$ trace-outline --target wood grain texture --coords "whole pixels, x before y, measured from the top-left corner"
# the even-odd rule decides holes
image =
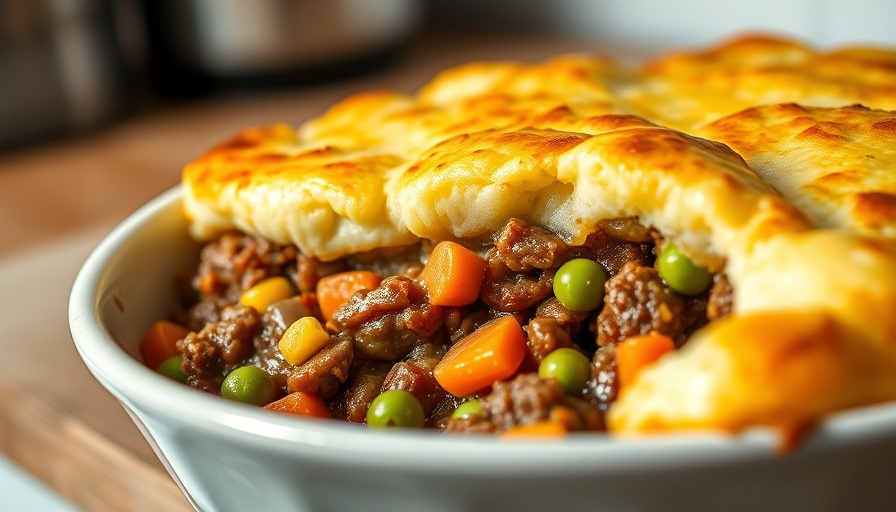
[[[0,451],[84,510],[190,510],[188,503],[117,401],[96,382],[81,361],[71,340],[67,325],[67,292],[81,263],[106,230],[102,227],[66,237],[21,253],[0,266],[0,296],[0,330],[3,334],[4,356],[0,361]]]
[[[49,406],[39,398],[22,391],[7,382],[0,381],[0,408],[5,412],[0,419],[0,450],[12,460],[40,479],[76,505],[86,510],[107,511],[175,511],[192,509],[174,482],[154,464],[143,459],[136,453],[126,449],[62,410]]]

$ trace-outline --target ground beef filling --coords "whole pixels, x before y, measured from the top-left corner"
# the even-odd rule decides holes
[[[667,334],[680,348],[695,329],[732,311],[732,287],[723,274],[715,274],[711,288],[698,296],[683,296],[668,288],[654,267],[657,233],[628,218],[601,223],[582,245],[571,245],[549,231],[512,218],[483,252],[486,266],[479,299],[466,307],[433,306],[419,275],[426,257],[424,250],[406,250],[386,258],[324,262],[304,255],[293,246],[282,246],[236,232],[227,233],[204,247],[196,273],[190,281],[193,298],[176,318],[192,332],[177,343],[188,385],[217,394],[226,375],[238,366],[255,365],[272,375],[279,397],[297,391],[312,393],[324,400],[335,418],[363,424],[372,401],[383,391],[398,389],[414,394],[426,412],[426,426],[450,432],[493,433],[545,421],[559,422],[567,431],[602,431],[603,415],[618,393],[615,346],[632,336],[650,333]],[[442,389],[432,372],[450,347],[491,319],[512,315],[525,331],[527,355],[514,376],[479,392],[481,412],[471,416],[452,418],[452,413],[464,400]],[[377,288],[360,290],[336,310],[326,327],[331,339],[309,359],[298,365],[288,364],[277,346],[286,329],[299,318],[322,315],[314,291],[320,278],[348,270],[366,269],[381,272],[385,269],[400,269],[396,275],[385,275]],[[569,311],[553,294],[553,280],[558,268],[574,258],[588,258],[600,264],[608,274],[602,307],[590,312]],[[590,375],[580,395],[571,397],[556,379],[538,377],[537,368],[547,355],[560,348],[575,349],[591,359]],[[274,302],[263,311],[238,304],[242,292],[272,276],[285,276],[295,288],[296,296]]]

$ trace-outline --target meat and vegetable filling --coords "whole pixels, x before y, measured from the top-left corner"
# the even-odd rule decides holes
[[[147,365],[194,388],[280,412],[341,419],[373,426],[427,427],[451,432],[548,433],[603,430],[603,415],[619,389],[656,358],[685,344],[693,331],[732,310],[732,290],[726,278],[698,266],[657,233],[628,218],[603,223],[580,245],[570,245],[551,232],[513,218],[495,238],[470,248],[453,242],[418,246],[398,252],[323,262],[305,255],[292,246],[280,246],[242,233],[227,233],[204,247],[196,273],[185,287],[184,307],[171,322],[160,322],[149,331],[140,346]]]

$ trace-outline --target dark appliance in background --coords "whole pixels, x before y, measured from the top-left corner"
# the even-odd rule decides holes
[[[131,93],[129,62],[133,61],[127,36],[120,32],[122,12],[117,11],[113,2],[102,0],[0,0],[0,148],[7,147],[47,137],[91,128],[111,119],[122,111]]]
[[[95,128],[134,110],[168,98],[189,98],[211,93],[298,85],[354,75],[384,63],[415,34],[422,19],[422,4],[416,0],[0,0],[0,149],[47,138]]]
[[[149,46],[149,74],[154,91],[166,96],[193,96],[219,90],[239,90],[248,88],[288,86],[344,77],[368,70],[384,62],[413,36],[422,17],[421,7],[416,0],[144,0],[142,4],[146,21]]]

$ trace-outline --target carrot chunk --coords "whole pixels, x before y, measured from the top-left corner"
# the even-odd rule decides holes
[[[470,304],[476,301],[480,293],[486,264],[485,260],[474,252],[456,243],[444,240],[435,246],[424,268],[422,276],[430,298],[430,303],[440,306],[462,306]]]
[[[365,289],[371,290],[377,288],[382,280],[382,276],[370,271],[347,271],[324,277],[319,280],[316,287],[317,300],[324,320],[329,321],[337,309],[348,301],[351,296],[358,291]]]
[[[568,432],[562,423],[556,421],[546,420],[530,424],[517,425],[506,430],[500,434],[500,439],[515,438],[553,438],[565,436]]]
[[[663,355],[673,350],[675,346],[673,340],[668,336],[657,333],[650,333],[644,335],[634,336],[626,339],[617,344],[615,348],[617,371],[620,386],[624,386],[632,382],[640,371],[657,360]]]
[[[526,341],[525,333],[517,321],[512,316],[504,316],[488,322],[452,346],[433,371],[434,376],[443,389],[458,397],[469,396],[499,381],[511,377],[517,370],[528,351]]]
[[[178,354],[176,346],[177,341],[187,336],[190,331],[180,325],[167,321],[158,321],[147,331],[141,340],[139,346],[140,351],[144,364],[155,371],[162,362],[171,357]]]
[[[267,410],[305,416],[321,418],[332,418],[332,414],[324,401],[314,394],[300,391],[296,391],[264,406]]]

